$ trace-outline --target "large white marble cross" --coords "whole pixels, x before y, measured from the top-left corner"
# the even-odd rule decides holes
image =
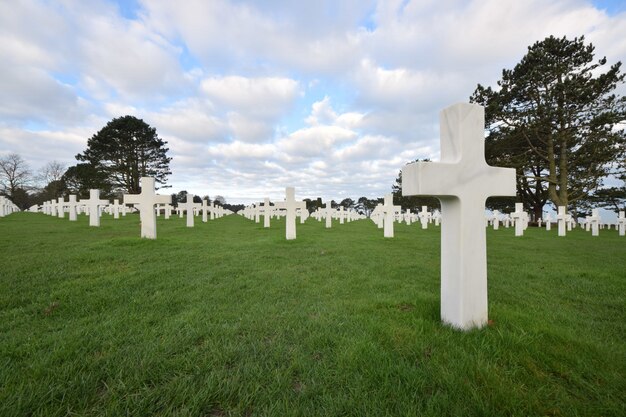
[[[390,193],[384,196],[384,205],[381,206],[382,210],[382,213],[384,213],[384,237],[389,238],[394,238],[394,225],[395,215],[401,211],[401,206],[393,206],[393,195],[394,194]]]
[[[100,200],[100,189],[90,189],[90,200],[85,200],[81,199],[79,203],[84,204],[89,216],[89,226],[100,227],[100,211],[101,207],[109,204],[109,200]]]
[[[488,320],[486,238],[484,216],[486,199],[491,196],[514,196],[516,191],[515,169],[492,167],[486,164],[484,153],[484,107],[477,105],[459,103],[445,109],[440,113],[441,137],[441,162],[417,162],[407,165],[402,171],[404,196],[414,195],[437,196],[441,202],[442,223],[441,230],[441,316],[443,321],[461,329],[485,326]]]
[[[159,195],[155,193],[155,179],[151,177],[142,177],[140,181],[141,193],[137,195],[124,195],[124,204],[137,204],[140,211],[141,231],[141,238],[157,239],[155,204],[171,204],[171,195]]]
[[[286,187],[286,198],[284,202],[279,202],[275,203],[275,207],[286,210],[286,240],[292,240],[296,239],[296,209],[306,210],[306,203],[303,201],[295,201],[295,191],[294,187]]]

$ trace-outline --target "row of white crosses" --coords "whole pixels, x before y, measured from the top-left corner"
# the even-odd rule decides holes
[[[19,211],[19,208],[8,198],[4,196],[0,196],[0,217],[4,217],[15,212]]]

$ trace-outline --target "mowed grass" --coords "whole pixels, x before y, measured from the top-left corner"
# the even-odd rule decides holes
[[[19,213],[0,219],[0,416],[124,415],[135,416],[173,415],[188,416],[460,416],[477,415],[626,416],[626,239],[604,229],[598,238],[578,229],[559,239],[553,231],[529,228],[522,238],[514,238],[512,229],[488,230],[490,326],[462,333],[439,323],[440,228],[421,230],[419,225],[396,225],[396,238],[386,239],[369,219],[327,228],[312,218],[297,227],[298,240],[284,240],[284,220],[273,220],[270,229],[235,215],[186,228],[183,218],[158,219],[158,241],[140,240],[138,215],[115,220],[105,214],[100,228],[90,228],[84,215],[75,223],[39,214]]]

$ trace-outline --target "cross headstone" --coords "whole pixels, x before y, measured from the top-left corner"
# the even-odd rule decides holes
[[[58,218],[64,218],[65,208],[65,204],[64,197],[60,197],[57,201],[57,210]]]
[[[599,236],[599,229],[600,221],[599,210],[597,209],[592,209],[592,216],[589,217],[589,221],[591,225],[592,236]]]
[[[568,216],[566,212],[566,207],[564,206],[558,206],[557,222],[558,226],[558,236],[566,236],[566,223],[568,219]]]
[[[331,228],[332,226],[332,213],[333,211],[331,202],[330,201],[326,203],[326,206],[324,211],[325,219],[325,228]]]
[[[441,202],[442,223],[441,230],[441,315],[443,321],[462,330],[487,325],[488,315],[486,240],[484,217],[486,199],[491,196],[514,196],[516,192],[515,169],[492,167],[486,164],[484,150],[484,107],[472,104],[456,104],[441,111],[441,162],[417,162],[407,165],[402,171],[404,196],[416,195],[437,196]]]
[[[100,199],[100,189],[90,189],[90,200],[82,200],[79,202],[87,207],[89,218],[89,226],[100,227],[100,211],[101,207],[108,205],[109,201]]]
[[[269,198],[265,198],[264,201],[262,208],[260,206],[259,209],[263,213],[264,221],[264,228],[270,228],[270,222],[272,210],[270,205],[270,201]]]
[[[626,232],[626,222],[625,211],[621,210],[623,211],[619,211],[619,215],[617,220],[616,227],[618,230],[618,235],[621,236],[625,236]]]
[[[113,215],[114,219],[119,219],[121,209],[122,205],[121,204],[120,206],[119,199],[115,199],[114,198],[112,207]]]
[[[286,187],[286,198],[284,202],[275,203],[275,207],[286,210],[286,240],[292,240],[296,239],[296,211],[299,209],[306,210],[306,203],[303,201],[295,201],[295,191],[294,187]]]
[[[201,207],[202,213],[202,222],[206,223],[208,220],[208,215],[209,207],[206,199],[204,199],[203,198]]]
[[[498,210],[494,210],[493,213],[493,229],[495,230],[499,230],[499,229],[500,217],[499,219],[500,214]]]
[[[72,193],[69,197],[68,207],[69,211],[69,220],[72,221],[77,221],[77,207],[78,203],[77,200],[77,196],[73,194]]]
[[[552,218],[550,214],[548,212],[545,217],[545,227],[546,231],[550,231],[551,229],[551,224]]]
[[[395,215],[401,211],[401,206],[393,206],[393,195],[394,194],[390,193],[384,196],[384,205],[382,205],[382,211],[384,214],[384,238],[394,238],[394,219]]]
[[[515,212],[511,213],[511,217],[514,221],[515,227],[515,236],[523,236],[524,228],[524,218],[523,203],[515,203]]]
[[[141,238],[157,239],[156,217],[154,208],[156,204],[171,204],[171,195],[159,195],[155,193],[155,179],[152,177],[143,177],[140,179],[141,193],[137,195],[124,195],[124,204],[139,204],[141,227]]]
[[[183,209],[187,215],[186,220],[186,227],[194,227],[194,210],[198,205],[198,203],[193,203],[194,195],[188,193],[186,199],[186,203],[179,203],[178,207],[182,214]]]
[[[428,211],[428,210],[427,206],[422,206],[422,210],[419,213],[419,217],[422,229],[427,229],[428,225],[428,222],[431,216],[431,215]]]
[[[50,210],[51,208],[50,215],[53,217],[57,217],[57,201],[56,199],[52,199],[51,201],[50,199]]]

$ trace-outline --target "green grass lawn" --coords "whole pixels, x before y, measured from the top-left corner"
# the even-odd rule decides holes
[[[84,215],[75,223],[39,214],[19,213],[0,219],[0,416],[124,415],[281,416],[462,416],[475,415],[626,416],[626,239],[604,229],[598,238],[578,229],[559,239],[556,231],[528,228],[524,237],[514,238],[513,228],[487,232],[489,268],[489,327],[462,333],[439,323],[439,228],[420,229],[420,225],[396,225],[396,238],[386,239],[369,219],[330,228],[312,219],[297,227],[298,240],[285,241],[284,220],[273,221],[271,230],[235,215],[186,228],[184,218],[158,219],[158,241],[140,240],[139,217],[133,214],[117,221],[105,215],[100,228],[90,228]]]

